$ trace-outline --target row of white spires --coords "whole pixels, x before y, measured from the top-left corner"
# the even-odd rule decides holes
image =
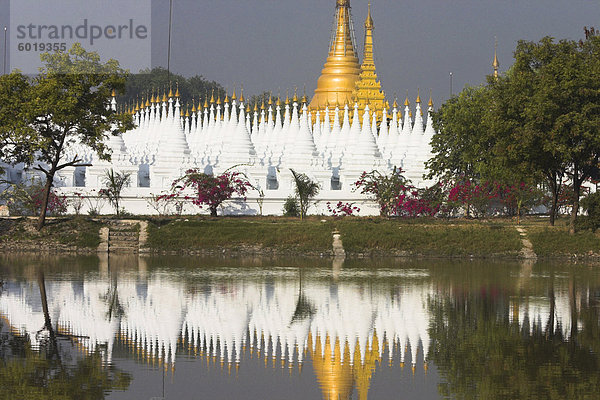
[[[429,329],[432,316],[427,302],[439,295],[428,281],[412,281],[390,298],[390,289],[348,282],[339,283],[335,292],[329,284],[312,281],[303,283],[303,295],[314,311],[294,320],[299,294],[299,282],[279,279],[271,283],[249,281],[221,282],[206,292],[186,294],[185,283],[166,280],[157,275],[142,283],[120,281],[116,290],[123,313],[110,315],[108,294],[111,289],[110,280],[84,279],[82,287],[76,289],[72,283],[50,281],[46,283],[51,318],[62,332],[88,338],[79,340],[91,352],[103,348],[106,363],[111,362],[114,343],[118,336],[125,339],[132,350],[143,352],[146,358],[175,365],[178,340],[183,340],[196,351],[201,351],[228,363],[241,363],[242,349],[248,346],[265,357],[279,358],[291,366],[294,362],[303,363],[306,350],[326,357],[326,341],[330,344],[332,360],[337,345],[342,363],[364,363],[367,352],[373,351],[373,341],[381,361],[385,347],[389,350],[389,360],[403,363],[409,351],[413,368],[417,362],[417,350],[421,348],[423,359],[427,364],[430,342]],[[28,335],[34,348],[38,343],[36,333],[45,325],[37,285],[23,283],[8,285],[0,300],[0,313],[19,334]],[[531,296],[517,301],[518,307],[510,310],[510,319],[529,331],[546,330],[551,308],[548,298]],[[561,329],[565,339],[570,337],[571,313],[567,286],[556,288],[554,330]]]
[[[243,164],[259,166],[263,172],[269,167],[298,169],[302,171],[330,171],[334,169],[353,171],[352,176],[375,169],[385,172],[396,166],[401,167],[418,183],[425,172],[424,162],[431,157],[430,141],[435,133],[431,116],[432,107],[430,104],[426,127],[423,119],[420,101],[416,104],[414,124],[411,118],[411,111],[407,101],[403,117],[396,106],[389,112],[383,109],[383,119],[380,123],[367,107],[363,114],[359,115],[358,105],[329,108],[315,114],[314,120],[305,102],[299,105],[296,98],[282,108],[279,102],[264,109],[247,114],[243,102],[237,103],[235,99],[222,105],[213,103],[190,116],[181,116],[181,108],[178,97],[172,97],[161,103],[152,103],[134,112],[135,128],[119,136],[110,136],[109,146],[113,152],[113,165],[148,165],[156,167],[169,167],[168,171],[175,175],[190,167],[225,169],[235,165]],[[86,161],[94,162],[94,154],[80,145],[75,145],[67,157],[84,155]],[[152,187],[170,184],[167,178],[177,178],[178,176],[161,177],[159,173],[151,183]],[[113,97],[111,105],[116,111],[117,103]]]

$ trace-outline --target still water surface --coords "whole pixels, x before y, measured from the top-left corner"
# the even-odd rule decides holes
[[[185,258],[0,258],[0,398],[131,399],[421,399],[455,398],[508,399],[566,399],[599,398],[600,370],[600,268],[589,266],[436,261],[402,262],[263,260],[224,260]]]

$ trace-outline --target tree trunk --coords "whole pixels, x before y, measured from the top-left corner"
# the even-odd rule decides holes
[[[216,217],[218,216],[217,211],[217,207],[215,206],[210,206],[210,213],[211,217]]]
[[[577,231],[575,225],[578,213],[579,205],[579,201],[581,188],[581,184],[576,177],[573,181],[573,186],[574,194],[573,205],[571,213],[569,228],[569,232],[572,236]]]
[[[552,204],[550,212],[550,226],[554,226],[556,218],[558,211],[558,199],[560,194],[561,184],[556,182],[556,178],[552,176],[552,179],[549,179],[550,186],[552,193]]]
[[[50,194],[52,187],[54,175],[55,172],[52,169],[46,176],[46,183],[44,189],[44,194],[42,200],[42,204],[37,226],[37,230],[40,231],[45,225],[46,216],[48,205]]]
[[[53,335],[53,330],[47,301],[47,297],[45,285],[45,279],[43,271],[40,270],[38,273],[38,285],[40,290],[40,294],[42,306],[45,322],[45,328],[49,330],[50,334]]]

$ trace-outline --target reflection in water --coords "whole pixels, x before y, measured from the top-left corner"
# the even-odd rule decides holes
[[[70,336],[85,361],[87,353],[101,359],[104,365],[112,366],[114,351],[126,351],[129,357],[173,372],[178,359],[189,354],[232,372],[258,356],[268,368],[283,368],[297,374],[309,362],[325,399],[366,399],[374,375],[383,363],[402,367],[409,362],[413,373],[427,373],[429,363],[434,363],[443,379],[438,385],[441,396],[475,398],[533,398],[541,393],[576,398],[597,383],[598,359],[597,275],[581,280],[572,272],[525,265],[519,269],[512,266],[426,266],[367,269],[334,267],[334,271],[315,268],[243,268],[161,269],[141,263],[140,270],[110,268],[103,262],[99,270],[67,276],[59,273],[46,278],[48,313],[58,335]],[[34,349],[42,345],[39,333],[45,322],[39,289],[29,280],[7,279],[0,300],[0,314],[18,337],[27,338]],[[586,382],[565,390],[564,362],[568,363],[570,380],[585,376]]]

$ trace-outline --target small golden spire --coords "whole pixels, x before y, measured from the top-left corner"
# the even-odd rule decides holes
[[[281,106],[281,102],[279,97],[278,97],[276,102],[276,106],[280,107]]]
[[[428,107],[433,107],[434,103],[433,105],[432,95],[432,91],[430,88],[430,96],[429,100]]]
[[[178,98],[180,97],[179,86],[178,87],[178,82],[176,82],[176,90],[175,97]]]
[[[407,93],[406,99],[404,105],[406,106],[410,106],[410,104],[408,96],[408,90]]]
[[[155,95],[154,94],[154,89],[152,92],[152,96],[150,101],[151,101],[152,104],[156,103]]]
[[[294,95],[292,100],[295,104],[296,103],[298,102],[297,92],[297,88],[294,88]]]
[[[244,103],[242,102],[244,102],[243,89],[243,84],[241,87],[240,102]]]
[[[272,101],[272,95],[273,94],[269,93],[269,97],[268,104],[270,106],[272,106],[273,102]]]
[[[168,95],[169,99],[173,97],[173,95],[171,83],[169,83],[169,93]]]
[[[250,112],[250,106],[248,103],[246,106],[246,113],[249,114]]]
[[[192,98],[193,107],[192,108],[192,113],[196,113],[198,110],[196,109],[195,102],[195,98]],[[200,103],[199,106],[200,108]]]
[[[189,117],[190,116],[189,111],[189,104],[186,108],[185,117]]]
[[[224,100],[224,103],[229,103],[229,98],[227,94],[227,92]],[[232,100],[235,100],[235,90],[234,90],[232,98]]]
[[[220,93],[217,98],[216,104],[219,105],[221,104],[221,98]]]
[[[237,100],[236,91],[234,86],[233,93],[231,99],[233,101]]]
[[[214,88],[211,93],[211,97],[210,102],[212,104],[215,102],[214,97]]]
[[[148,98],[146,98],[145,107],[150,107],[151,104],[150,103]]]
[[[396,97],[393,104],[393,108],[396,108],[397,110],[398,106],[397,99]]]
[[[306,87],[304,86],[303,92],[302,103],[305,104],[307,103],[306,91]]]
[[[286,90],[286,94],[285,105],[289,105],[290,101],[289,100],[289,90]]]
[[[265,110],[265,107],[264,96],[261,103],[261,110]]]
[[[253,110],[255,113],[258,111],[258,104],[259,103],[255,102]]]
[[[374,24],[373,20],[371,16],[371,4],[369,1],[368,6],[368,14],[365,23],[365,29],[369,30],[373,30],[374,28]]]
[[[208,108],[208,97],[206,93],[204,105],[203,107],[206,108],[204,109]],[[211,100],[211,105],[213,102],[211,98]]]
[[[494,70],[494,76],[497,80],[498,76],[498,72],[500,65],[497,55],[497,49],[498,43],[497,36],[495,40],[494,58],[492,66],[493,66]]]
[[[418,95],[416,101],[416,103],[420,104],[421,103],[420,92],[420,88],[418,88]]]
[[[116,93],[115,89],[112,89],[112,91],[111,95],[113,98],[116,97]]]
[[[165,102],[165,104],[168,100],[166,95],[164,91],[163,93],[163,97],[162,102]]]

